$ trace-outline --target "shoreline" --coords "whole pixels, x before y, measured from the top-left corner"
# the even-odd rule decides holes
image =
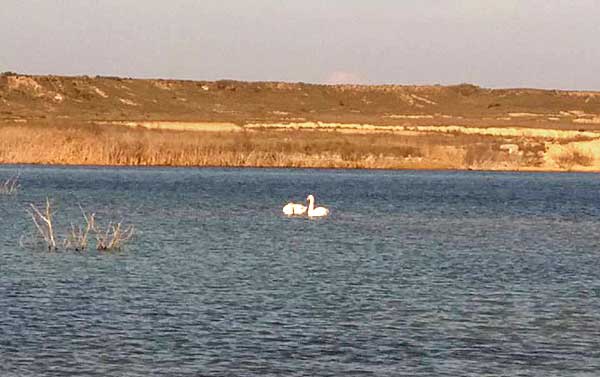
[[[403,172],[407,171],[422,172],[464,172],[487,173],[517,173],[562,174],[596,174],[600,173],[600,169],[594,170],[587,169],[583,170],[574,169],[570,170],[535,168],[509,169],[479,169],[469,168],[465,169],[459,168],[388,168],[384,167],[380,168],[375,167],[371,168],[353,167],[302,167],[292,166],[288,167],[284,166],[247,166],[241,165],[237,166],[225,165],[200,165],[196,166],[186,165],[111,165],[88,164],[74,163],[62,163],[58,164],[46,163],[13,162],[9,163],[4,162],[0,162],[0,168],[7,167],[11,168],[20,166],[31,167],[66,168],[112,168],[116,169],[125,168],[148,169],[219,169],[228,170],[257,169],[280,170],[332,170],[355,171],[376,171]]]

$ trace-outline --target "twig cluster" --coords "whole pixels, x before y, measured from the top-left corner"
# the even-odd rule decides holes
[[[18,174],[16,175],[11,177],[7,179],[3,182],[0,182],[0,195],[11,195],[16,194],[20,186],[19,181],[19,176]]]
[[[120,250],[126,242],[132,239],[135,230],[134,226],[123,226],[121,222],[116,223],[110,222],[106,228],[103,228],[97,224],[94,213],[88,214],[80,207],[83,219],[83,222],[78,224],[71,223],[69,229],[65,231],[65,236],[60,239],[57,237],[55,227],[53,221],[54,215],[51,203],[47,197],[44,209],[39,209],[32,203],[27,210],[32,219],[37,231],[36,235],[35,244],[43,244],[48,251],[58,251],[60,247],[65,250],[82,251],[88,250],[90,243],[90,238],[94,237],[96,250],[103,251]],[[25,243],[21,240],[22,245]]]
[[[71,249],[76,251],[80,251],[87,250],[90,231],[91,232],[95,231],[96,227],[95,220],[95,214],[87,215],[84,210],[80,207],[85,223],[84,225],[79,224],[75,225],[71,222],[69,231],[64,241],[64,245],[65,249]]]
[[[108,250],[120,250],[123,244],[132,238],[134,233],[134,227],[130,226],[123,229],[121,222],[114,224],[111,221],[104,232],[95,232],[96,242],[96,246],[97,250],[103,251]]]

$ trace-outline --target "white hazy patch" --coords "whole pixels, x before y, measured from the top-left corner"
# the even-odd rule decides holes
[[[334,85],[339,84],[364,84],[365,80],[359,75],[355,73],[344,71],[335,71],[329,75],[325,81],[326,84]]]
[[[458,0],[459,6],[466,14],[474,16],[488,15],[513,15],[517,13],[519,9],[519,5],[523,6],[519,0]]]

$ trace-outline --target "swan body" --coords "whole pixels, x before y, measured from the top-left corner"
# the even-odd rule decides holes
[[[328,215],[330,211],[327,208],[323,207],[314,207],[314,197],[312,194],[307,197],[307,200],[309,204],[307,212],[309,217],[324,217]]]
[[[301,215],[307,212],[307,207],[301,204],[294,203],[290,202],[283,207],[283,213],[288,216],[297,215]]]

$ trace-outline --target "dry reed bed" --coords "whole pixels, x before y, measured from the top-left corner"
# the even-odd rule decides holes
[[[287,167],[424,169],[428,168],[451,169],[477,168],[488,169],[503,169],[538,168],[542,165],[543,143],[536,143],[529,140],[504,138],[488,135],[424,132],[420,134],[377,133],[369,134],[354,134],[343,132],[308,129],[279,131],[266,129],[231,132],[216,132],[153,130],[104,124],[39,122],[23,124],[12,123],[0,125],[0,163],[67,164],[98,165],[264,167]],[[511,154],[501,149],[501,145],[508,142],[519,143],[520,154]]]

